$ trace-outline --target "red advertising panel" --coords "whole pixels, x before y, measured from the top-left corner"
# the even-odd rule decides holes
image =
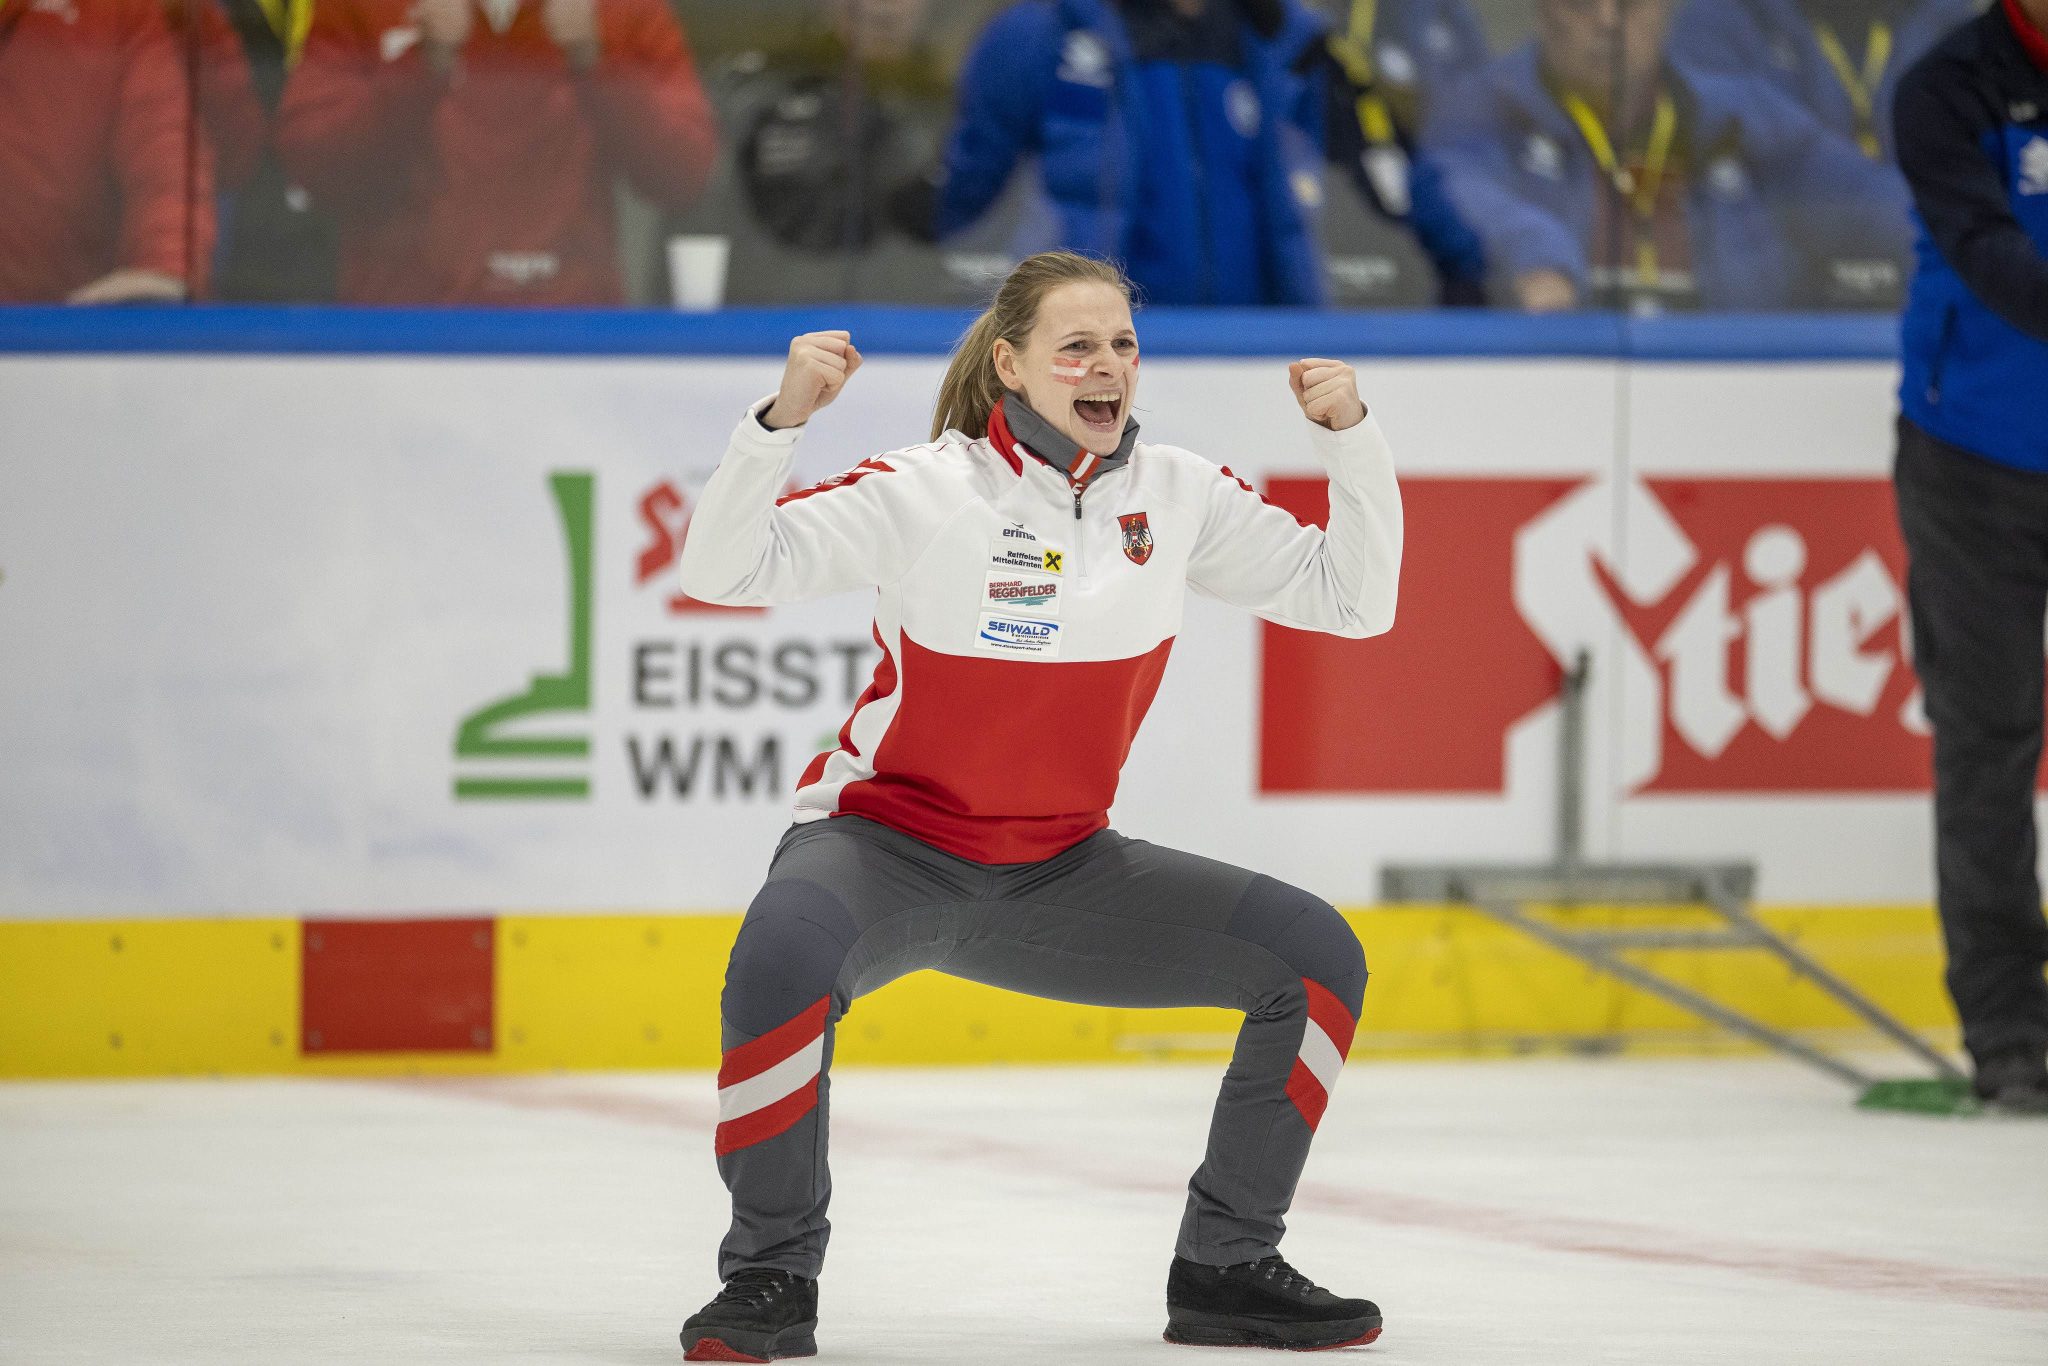
[[[1356,642],[1265,626],[1262,665],[1260,785],[1264,793],[1503,793],[1509,729],[1557,694],[1562,665],[1580,646],[1592,651],[1596,671],[1633,689],[1617,728],[1630,793],[1923,793],[1930,783],[1930,742],[1910,659],[1904,557],[1888,482],[1881,479],[1647,479],[1622,487],[1585,479],[1405,477],[1406,539],[1400,619],[1389,636]],[[1272,500],[1319,524],[1328,516],[1323,479],[1273,479]]]

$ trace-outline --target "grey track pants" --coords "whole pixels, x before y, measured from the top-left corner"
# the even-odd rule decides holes
[[[1253,1260],[1274,1252],[1307,1152],[1355,1028],[1367,977],[1362,950],[1346,923],[1327,902],[1269,877],[1104,831],[1041,863],[988,866],[963,860],[861,817],[841,816],[793,827],[784,837],[732,950],[722,1000],[723,1034],[717,1162],[733,1201],[733,1224],[720,1249],[719,1275],[768,1266],[816,1277],[828,1236],[827,1100],[834,1027],[856,999],[910,972],[927,968],[1036,996],[1116,1007],[1217,1006],[1246,1015],[1214,1112],[1205,1159],[1193,1177],[1176,1248],[1180,1255],[1213,1266]]]

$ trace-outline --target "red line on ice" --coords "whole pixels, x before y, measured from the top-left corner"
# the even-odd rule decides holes
[[[1696,1232],[1543,1212],[1526,1212],[1370,1189],[1305,1183],[1298,1192],[1298,1206],[1370,1223],[1460,1234],[1515,1246],[1639,1263],[1731,1272],[1845,1292],[1916,1299],[2002,1310],[2048,1313],[2048,1277],[1977,1272],[1931,1263],[1703,1235]],[[903,1160],[944,1161],[1066,1178],[1077,1184],[1112,1193],[1180,1193],[1186,1179],[981,1135],[950,1137],[840,1116],[833,1120],[834,1142]],[[452,1095],[524,1110],[576,1114],[710,1134],[717,1126],[717,1106],[709,1091],[703,1104],[553,1086],[543,1091],[514,1079],[418,1078],[392,1084],[431,1095]]]

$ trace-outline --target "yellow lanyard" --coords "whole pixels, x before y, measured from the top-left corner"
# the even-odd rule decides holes
[[[1599,166],[1645,227],[1653,223],[1676,138],[1678,118],[1675,101],[1667,92],[1659,97],[1640,177],[1622,165],[1603,122],[1578,95],[1563,96],[1564,107],[1577,126]],[[1660,272],[1653,231],[1642,233],[1637,243],[1638,273],[1645,285],[1654,284]]]
[[[1893,48],[1893,35],[1889,24],[1873,20],[1867,36],[1861,71],[1850,61],[1846,50],[1832,26],[1823,23],[1814,25],[1816,38],[1823,53],[1851,102],[1857,121],[1857,139],[1864,153],[1874,160],[1882,156],[1882,146],[1876,125],[1875,98],[1889,64]]]
[[[287,69],[295,66],[302,52],[313,18],[313,0],[257,0],[270,28],[283,44]]]
[[[1374,146],[1384,146],[1395,142],[1397,137],[1394,118],[1385,98],[1376,91],[1376,73],[1371,54],[1376,20],[1377,0],[1353,0],[1347,31],[1342,38],[1332,37],[1327,46],[1343,67],[1351,83],[1360,90],[1354,109],[1366,144]]]
[[[1362,53],[1369,54],[1376,27],[1377,0],[1353,0],[1349,16],[1347,39]],[[1370,55],[1366,58],[1370,75]]]

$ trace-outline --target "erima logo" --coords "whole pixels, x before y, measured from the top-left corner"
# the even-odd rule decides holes
[[[526,688],[476,710],[461,722],[453,747],[458,770],[453,791],[458,801],[486,799],[579,799],[589,797],[591,739],[581,727],[540,734],[530,722],[539,718],[587,720],[592,701],[592,644],[595,600],[594,557],[594,475],[587,472],[557,472],[549,480],[563,534],[568,607],[566,668],[556,673],[535,673]]]
[[[1003,537],[1033,541],[1037,539],[1034,534],[1021,527],[1005,527],[1002,532]]]

